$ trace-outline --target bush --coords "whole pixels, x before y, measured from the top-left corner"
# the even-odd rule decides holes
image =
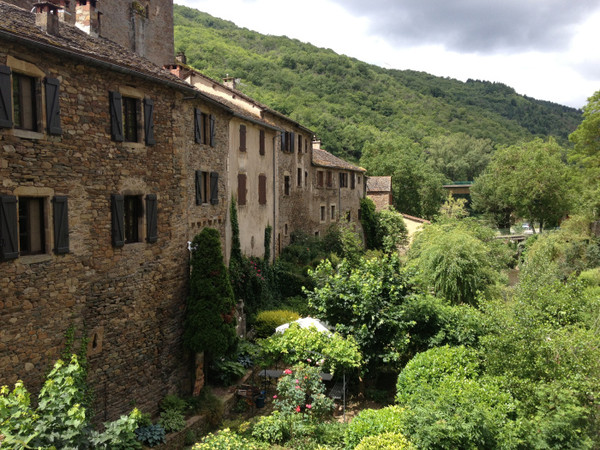
[[[159,422],[164,428],[167,433],[174,432],[182,430],[186,426],[186,422],[184,416],[182,412],[176,409],[168,409],[161,412]]]
[[[286,441],[290,438],[290,418],[285,416],[278,411],[274,411],[271,415],[260,417],[257,423],[252,428],[252,437],[263,442],[271,444],[280,444]]]
[[[416,449],[406,438],[406,437],[399,433],[385,433],[377,435],[364,437],[355,448],[357,450],[411,450]]]
[[[379,435],[385,433],[402,433],[401,410],[398,406],[391,406],[379,410],[367,409],[360,412],[349,424],[344,437],[346,448],[353,449],[366,437]]]
[[[142,414],[139,410],[135,409],[127,416],[123,415],[118,420],[108,423],[104,423],[105,427],[104,432],[100,433],[94,432],[90,441],[95,448],[105,450],[132,450],[141,449],[142,445],[136,436],[135,431],[139,426],[141,420],[143,420]]]
[[[159,406],[161,411],[171,410],[175,410],[180,412],[183,414],[189,407],[188,403],[185,400],[174,394],[169,394],[164,397]]]
[[[255,323],[256,337],[263,338],[268,337],[272,335],[277,327],[286,323],[293,322],[301,317],[296,312],[287,310],[271,310],[269,311],[263,311],[258,314]]]
[[[145,445],[149,447],[153,447],[162,443],[166,443],[165,433],[165,429],[161,425],[157,424],[137,428],[135,432],[137,439]]]
[[[234,433],[230,429],[226,428],[214,434],[209,434],[203,438],[201,442],[196,444],[192,448],[192,450],[258,450],[265,449],[265,447],[257,443],[252,442],[249,440]]]

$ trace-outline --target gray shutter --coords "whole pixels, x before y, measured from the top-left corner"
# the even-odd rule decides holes
[[[218,173],[216,172],[211,172],[210,175],[210,202],[213,206],[214,205],[218,204]]]
[[[19,254],[18,249],[18,234],[17,211],[17,200],[15,196],[7,195],[9,196],[0,196],[0,260],[8,260],[17,258]]]
[[[113,246],[117,247],[121,247],[125,244],[124,221],[124,196],[120,194],[112,194],[111,197],[112,226],[112,242]]]
[[[122,97],[120,93],[114,91],[110,91],[109,94],[110,111],[111,123],[111,139],[118,142],[123,142],[124,138],[123,133],[123,122],[122,101]]]
[[[11,72],[10,68],[6,66],[0,65],[0,127],[6,128],[10,128],[13,126],[12,115],[12,105],[11,84],[11,80],[10,76]]]
[[[204,183],[203,176],[203,172],[199,170],[198,170],[196,171],[195,172],[195,193],[196,205],[201,205],[203,202],[203,185],[204,187],[203,181]]]
[[[154,113],[153,115],[154,108],[154,104],[153,100],[149,98],[144,98],[144,117],[145,137],[145,141],[146,145],[152,145],[156,144],[154,136]]]
[[[295,134],[296,133],[292,132],[290,134],[290,146],[289,151],[293,153],[294,152],[295,138]]]
[[[210,141],[209,143],[211,147],[214,147],[215,145],[215,117],[212,115],[209,116],[210,130]]]
[[[157,196],[154,194],[148,194],[146,197],[146,208],[147,242],[152,243],[157,242],[158,236],[158,226],[157,221],[158,217],[157,210]]]
[[[69,253],[69,239],[68,216],[68,198],[65,196],[56,196],[52,199],[53,205],[53,215],[54,237],[54,252],[57,254],[64,254]]]
[[[202,114],[199,108],[194,108],[194,135],[195,143],[200,144],[202,143]]]
[[[287,132],[285,131],[283,131],[281,135],[281,150],[285,152],[287,149],[287,145],[286,147],[287,141]]]
[[[62,134],[60,114],[60,104],[59,100],[60,84],[59,80],[54,78],[45,78],[46,108],[47,130],[49,134],[58,135]]]

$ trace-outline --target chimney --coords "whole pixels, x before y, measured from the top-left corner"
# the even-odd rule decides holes
[[[185,65],[187,64],[187,60],[186,56],[184,52],[181,51],[176,54],[176,63],[181,65]]]
[[[97,1],[95,0],[76,0],[75,26],[91,36],[98,37],[100,34],[100,18],[101,14],[97,9],[96,5]]]
[[[315,138],[312,142],[312,148],[315,149],[321,149],[321,141],[316,139]]]
[[[69,11],[70,7],[70,0],[52,0],[52,2],[58,6],[58,13],[59,21],[62,22],[68,23],[72,23],[72,22],[68,16],[72,16],[71,15]]]
[[[237,86],[237,80],[233,77],[226,76],[223,80],[224,85],[229,88],[235,90],[236,90]]]
[[[36,23],[42,30],[51,35],[59,35],[59,27],[58,6],[49,1],[34,3],[34,7]]]

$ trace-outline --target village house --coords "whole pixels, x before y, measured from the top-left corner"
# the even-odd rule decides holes
[[[131,409],[131,404],[154,414],[161,397],[170,392],[190,393],[194,363],[181,345],[189,271],[188,243],[204,226],[218,229],[226,255],[230,252],[231,232],[229,217],[230,197],[237,198],[243,253],[263,256],[265,230],[270,225],[273,230],[273,256],[285,246],[296,229],[319,235],[342,216],[358,223],[359,200],[364,194],[364,171],[312,145],[312,131],[227,86],[203,77],[210,90],[190,84],[161,67],[175,67],[163,42],[174,52],[168,36],[159,44],[161,17],[172,35],[172,1],[130,2],[82,0],[41,2],[0,0],[0,325],[0,385],[12,384],[20,378],[34,393],[40,387],[47,368],[62,352],[65,332],[71,327],[88,338],[89,382],[94,389],[97,420],[111,420]],[[110,31],[122,22],[122,33]]]
[[[393,205],[392,182],[392,176],[368,176],[367,181],[366,195],[374,202],[377,211],[387,208]]]

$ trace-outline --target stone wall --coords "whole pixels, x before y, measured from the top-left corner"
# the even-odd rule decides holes
[[[61,136],[50,136],[44,131],[34,133],[0,128],[0,195],[32,196],[45,198],[47,245],[44,253],[0,262],[0,384],[11,384],[21,378],[34,393],[40,387],[47,369],[59,356],[64,344],[64,333],[71,324],[89,337],[89,381],[94,389],[96,420],[111,420],[130,410],[134,404],[145,411],[156,413],[158,403],[166,393],[190,393],[192,361],[181,343],[189,267],[187,242],[199,226],[216,226],[223,233],[226,199],[225,176],[221,177],[219,204],[195,209],[187,204],[194,167],[199,165],[226,174],[227,124],[224,113],[217,111],[217,147],[201,148],[193,142],[193,108],[176,89],[82,64],[78,61],[32,51],[20,45],[4,42],[0,48],[0,64],[18,61],[42,74],[60,79]],[[116,248],[111,242],[111,193],[139,195],[156,194],[158,201],[158,240],[154,244],[142,240]],[[154,99],[154,132],[156,144],[113,142],[110,135],[109,91],[121,91],[129,95],[140,95]],[[70,253],[56,256],[52,251],[52,210],[50,200],[55,194],[68,196]],[[213,111],[198,99],[195,105]]]
[[[374,202],[377,211],[384,209],[392,205],[391,198],[392,193],[386,192],[371,192],[366,195]]]

